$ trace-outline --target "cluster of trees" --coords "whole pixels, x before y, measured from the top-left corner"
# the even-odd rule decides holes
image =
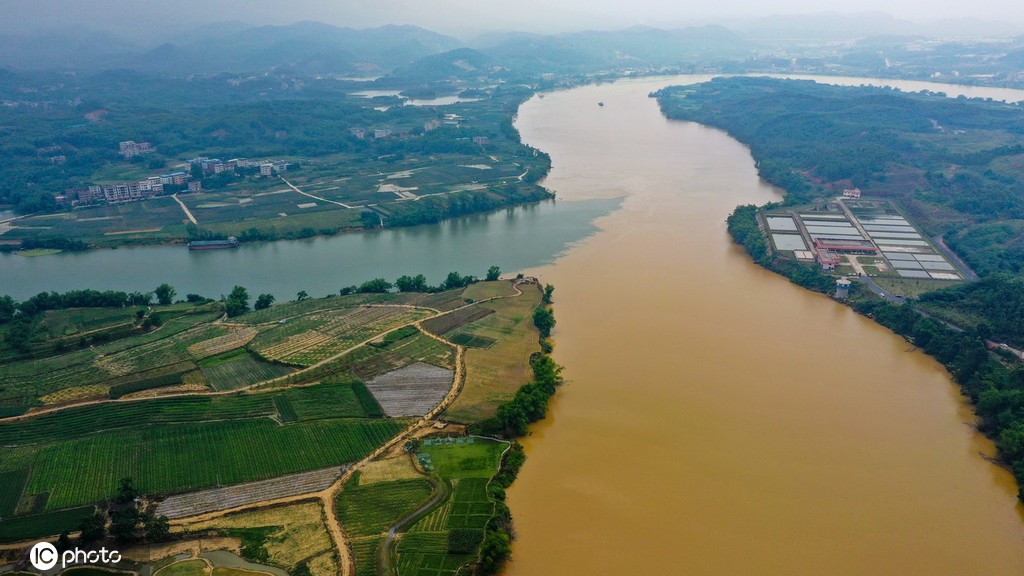
[[[936,314],[954,313],[958,322],[962,323],[966,320],[977,319],[971,327],[983,338],[1007,343],[1019,347],[1024,347],[1024,278],[1007,274],[993,274],[976,282],[966,283],[947,289],[929,292],[921,295],[919,300],[923,307]]]
[[[538,354],[530,361],[533,372],[533,381],[522,386],[511,400],[498,408],[495,423],[499,431],[507,437],[518,437],[526,434],[529,423],[539,421],[545,417],[548,403],[550,398],[562,383],[561,368],[548,355]]]
[[[428,285],[425,275],[421,274],[415,276],[403,275],[393,283],[383,278],[379,278],[368,280],[359,285],[354,285],[340,289],[339,294],[343,296],[360,293],[386,293],[396,289],[401,292],[437,292],[465,287],[480,281],[476,276],[468,275],[463,276],[458,271],[451,271],[439,286]],[[230,318],[243,314],[249,310],[249,295],[247,289],[241,286],[235,286],[230,294],[224,298],[226,312]],[[252,308],[259,311],[268,308],[274,304],[276,298],[270,294],[259,294]],[[172,299],[175,293],[173,288],[165,284],[157,288],[157,298]],[[498,266],[491,266],[486,273],[486,280],[496,280],[500,278],[501,271]],[[297,292],[296,301],[300,302],[311,297],[306,291]],[[0,299],[0,318],[3,317],[4,301]],[[191,303],[193,298],[202,298],[191,294],[187,297]]]
[[[152,292],[99,291],[91,289],[75,290],[64,292],[42,292],[19,303],[9,296],[0,296],[0,325],[9,324],[4,337],[6,344],[21,355],[32,352],[32,343],[37,337],[37,324],[41,314],[47,311],[75,308],[115,308],[131,306],[148,307],[156,296],[159,305],[171,305],[177,292],[171,285],[163,283]],[[140,309],[136,313],[137,326],[147,329],[160,326],[162,322],[160,315]],[[81,348],[91,342],[104,342],[112,335],[106,331],[93,334],[88,341],[83,337],[78,341]],[[188,294],[188,302],[200,304],[210,301],[195,294]],[[55,352],[63,352],[67,344],[62,339],[55,343]]]
[[[139,509],[137,499],[139,495],[131,478],[121,478],[115,496],[104,509],[83,520],[78,527],[80,531],[79,542],[83,544],[91,544],[105,540],[109,535],[120,544],[132,544],[140,542],[155,543],[164,542],[170,539],[169,519],[165,516],[156,516]],[[58,542],[58,548],[62,550],[71,548],[68,532],[63,532]]]
[[[457,270],[448,273],[445,279],[440,285],[434,286],[428,284],[425,275],[419,274],[414,276],[408,275],[401,276],[392,283],[383,278],[369,280],[357,286],[355,285],[343,288],[339,291],[342,296],[358,293],[385,293],[395,289],[401,292],[422,292],[427,293],[438,292],[466,287],[480,281],[475,275],[461,275]],[[501,272],[499,266],[491,266],[486,275],[487,281],[500,279]]]
[[[384,220],[388,226],[407,226],[440,222],[449,218],[476,213],[489,211],[516,204],[550,199],[553,195],[544,189],[531,184],[518,187],[507,186],[485,190],[466,191],[440,196],[423,197],[419,201],[389,204],[388,208],[392,215]],[[369,222],[371,226],[379,224],[375,214]]]
[[[943,363],[972,402],[979,417],[981,431],[995,440],[1002,459],[1011,467],[1020,487],[1019,498],[1024,502],[1024,367],[1019,362],[1005,363],[987,350],[982,332],[974,328],[959,332],[940,322],[924,316],[917,312],[912,304],[897,306],[876,300],[854,302],[854,308],[909,339],[927,353]]]
[[[736,208],[727,219],[727,229],[733,241],[743,246],[752,259],[759,264],[766,266],[770,261],[766,239],[758,226],[757,217],[757,207],[753,205],[743,205]]]
[[[514,440],[504,455],[498,472],[488,485],[488,493],[496,502],[495,513],[486,526],[480,551],[480,562],[477,573],[486,576],[498,573],[511,552],[511,541],[514,535],[511,512],[505,502],[507,489],[517,477],[520,468],[525,462],[526,458],[522,445]]]
[[[1024,244],[1021,240],[1024,235],[1024,221],[1002,221],[972,226],[946,236],[945,241],[957,253],[967,257],[972,268],[980,275],[1002,272],[1017,274],[1024,272]]]
[[[228,317],[235,317],[243,314],[249,310],[249,295],[247,289],[241,286],[235,285],[228,296],[224,299],[225,305],[225,311]]]
[[[39,237],[29,237],[22,240],[20,247],[22,249],[53,249],[71,252],[85,251],[90,247],[85,242],[60,236],[41,236]]]

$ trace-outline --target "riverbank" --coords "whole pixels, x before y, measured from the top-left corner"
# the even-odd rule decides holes
[[[1013,477],[980,455],[994,456],[993,444],[967,425],[973,417],[943,367],[888,330],[823,296],[795,289],[790,282],[751,263],[748,254],[731,242],[724,220],[739,205],[781,201],[781,192],[760,180],[749,150],[718,129],[666,120],[648,94],[665,85],[700,81],[688,78],[630,81],[552,93],[524,104],[517,123],[525,141],[552,155],[553,171],[543,185],[559,191],[560,200],[623,197],[621,208],[598,220],[599,231],[570,249],[553,264],[528,271],[559,287],[556,362],[565,366],[565,380],[546,418],[522,441],[529,459],[507,496],[518,530],[508,574],[655,573],[809,575],[1020,573],[1024,556],[1016,545],[1024,536]],[[615,547],[593,546],[614,536]]]

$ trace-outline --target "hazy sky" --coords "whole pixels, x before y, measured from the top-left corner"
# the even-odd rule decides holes
[[[126,36],[137,38],[218,21],[235,20],[253,24],[284,24],[304,20],[317,20],[340,26],[369,27],[389,23],[414,23],[440,32],[467,35],[477,32],[510,29],[549,32],[588,28],[619,28],[637,24],[665,27],[693,22],[783,14],[815,13],[828,11],[850,13],[879,11],[917,22],[947,18],[970,17],[1006,22],[1024,22],[1024,10],[1019,0],[861,0],[854,2],[831,2],[819,0],[779,0],[771,3],[758,0],[558,0],[0,0],[0,29],[6,32],[65,27],[78,24],[92,28],[122,30]]]

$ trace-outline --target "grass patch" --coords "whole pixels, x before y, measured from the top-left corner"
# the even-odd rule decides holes
[[[437,473],[446,478],[490,478],[496,473],[500,464],[501,455],[507,447],[506,443],[476,438],[463,439],[468,441],[461,443],[448,443],[442,440],[426,440],[421,445],[420,454],[429,456],[433,466]]]
[[[485,349],[490,347],[496,343],[497,339],[476,335],[466,332],[460,332],[449,337],[448,340],[454,343],[465,347],[474,348],[481,348]]]
[[[44,537],[58,534],[65,530],[74,531],[83,519],[93,514],[95,510],[93,506],[85,506],[76,508],[56,511],[33,515],[8,518],[0,521],[0,542],[10,542]]]
[[[206,576],[208,573],[208,567],[205,561],[201,560],[187,560],[176,562],[162,568],[153,574],[153,576]]]
[[[493,297],[512,296],[516,294],[516,290],[512,282],[507,280],[500,280],[498,281],[484,281],[475,283],[467,287],[462,293],[463,298],[478,301]]]
[[[270,508],[239,513],[200,523],[189,524],[187,528],[194,531],[211,530],[226,533],[238,530],[247,531],[258,529],[257,533],[247,532],[251,544],[266,551],[267,562],[291,570],[297,564],[315,556],[333,552],[331,540],[322,519],[322,509],[319,503],[308,502],[287,506]]]
[[[958,284],[958,282],[927,279],[912,279],[893,277],[877,277],[873,279],[880,287],[894,293],[908,297],[917,297],[924,293],[943,288],[947,288]]]
[[[58,249],[35,248],[37,249],[33,249],[21,250],[16,253],[22,256],[29,257],[35,257],[52,255],[62,253],[64,250]]]
[[[519,388],[533,377],[529,361],[530,355],[540,350],[539,334],[530,317],[541,301],[540,287],[528,285],[522,287],[523,294],[516,297],[491,301],[487,304],[496,312],[467,325],[466,330],[477,336],[491,338],[497,341],[487,349],[473,348],[466,351],[466,383],[462,392],[446,413],[446,417],[452,420],[465,423],[475,423],[494,416],[499,405],[511,399]]]

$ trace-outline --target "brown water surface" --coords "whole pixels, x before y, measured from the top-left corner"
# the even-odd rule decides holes
[[[724,219],[737,204],[777,200],[778,192],[759,181],[748,150],[722,132],[697,125],[665,121],[647,92],[671,82],[658,78],[551,93],[524,104],[517,124],[526,142],[551,154],[554,167],[546,183],[564,199],[624,196],[623,208],[597,221],[601,229],[551,265],[534,271],[556,286],[556,359],[565,366],[568,381],[525,443],[529,459],[509,494],[518,534],[507,575],[687,574],[986,575],[1024,573],[1024,523],[1011,474],[985,460],[994,447],[971,428],[971,415],[943,368],[885,329],[822,296],[809,293],[756,266],[727,238]]]

